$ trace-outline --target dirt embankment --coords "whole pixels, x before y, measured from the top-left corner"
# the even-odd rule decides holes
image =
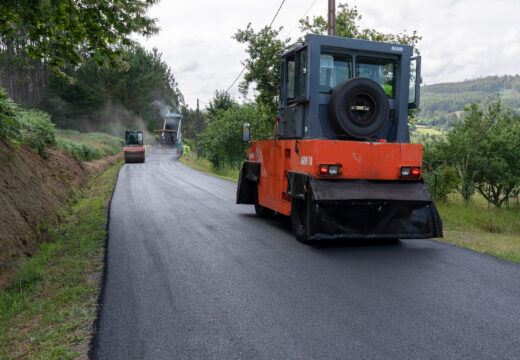
[[[87,174],[102,171],[117,160],[117,156],[103,159],[84,165],[75,157],[59,149],[46,149],[47,160],[43,159],[32,150],[24,146],[12,146],[0,138],[0,273],[7,269],[20,256],[30,256],[45,237],[45,228],[51,225],[55,225],[60,220],[59,211],[74,192],[87,185]]]

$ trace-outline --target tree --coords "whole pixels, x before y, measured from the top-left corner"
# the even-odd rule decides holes
[[[428,133],[427,135],[422,137],[420,142],[423,143],[423,176],[433,197],[437,200],[446,201],[449,194],[453,192],[460,183],[460,179],[457,170],[447,162],[440,159],[440,153],[438,150],[438,137],[430,137]]]
[[[237,104],[235,100],[225,91],[221,90],[215,90],[215,94],[213,98],[209,102],[208,106],[206,108],[210,117],[216,117],[218,110],[229,110],[232,106]]]
[[[490,122],[488,121],[491,117],[489,113],[485,114],[479,103],[474,103],[464,108],[464,120],[458,123],[451,132],[447,134],[446,139],[439,141],[436,145],[436,151],[438,151],[438,161],[447,163],[456,169],[459,177],[460,181],[456,189],[466,201],[469,201],[475,190],[475,178],[484,166],[484,160],[481,155],[480,146],[484,138],[490,130],[491,126]]]
[[[240,85],[240,90],[243,95],[247,96],[250,85],[254,83],[257,92],[256,101],[261,104],[263,109],[274,119],[276,115],[278,103],[278,85],[280,80],[281,72],[279,55],[287,46],[290,41],[290,38],[283,41],[277,38],[282,28],[277,29],[273,29],[267,26],[257,32],[253,30],[250,22],[245,30],[238,30],[233,37],[240,43],[246,43],[249,57],[245,62],[246,70],[243,81]]]
[[[128,64],[128,68],[124,70],[100,67],[92,59],[77,67],[67,67],[66,70],[77,80],[71,83],[59,76],[52,76],[40,108],[50,113],[58,126],[86,130],[99,130],[110,131],[112,126],[119,125],[113,132],[118,132],[121,128],[143,126],[138,123],[138,118],[144,120],[145,127],[152,130],[162,125],[162,115],[172,109],[178,108],[183,102],[183,97],[177,86],[174,75],[157,50],[147,51],[139,46],[131,46],[122,50],[122,59]]]
[[[503,109],[499,98],[491,97],[483,103],[477,102],[464,107],[464,115],[462,120],[458,122],[445,138],[434,138],[431,143],[425,143],[424,154],[425,162],[433,168],[433,172],[441,173],[446,169],[451,167],[455,169],[459,179],[455,188],[465,200],[469,201],[476,189],[491,203],[497,207],[501,207],[514,192],[520,183],[520,126],[512,115],[510,110]]]
[[[517,119],[513,117],[510,110],[502,110],[500,100],[490,105],[494,108],[493,111],[494,118],[491,130],[482,143],[481,150],[481,155],[485,160],[485,164],[476,177],[477,189],[486,200],[497,207],[501,207],[510,197],[520,184],[520,126]]]
[[[21,125],[19,119],[17,115],[17,107],[8,96],[6,92],[3,88],[0,88],[0,137],[8,139],[17,139],[20,135],[20,131]]]
[[[247,146],[242,140],[242,127],[243,123],[249,123],[251,131],[251,139],[262,139],[266,137],[268,131],[264,124],[269,123],[266,118],[254,103],[247,103],[249,104],[239,105],[235,104],[227,110],[218,110],[215,117],[208,123],[207,127],[200,137],[200,145],[205,155],[215,167],[222,166],[221,161],[229,159],[236,161],[244,158]]]
[[[182,122],[182,131],[184,139],[188,139],[195,140],[197,135],[199,131],[198,127],[200,127],[200,132],[203,132],[206,128],[209,121],[208,118],[208,113],[203,111],[199,111],[199,123],[197,126],[197,111],[194,109],[192,109],[185,105],[181,105],[181,113],[183,117]]]
[[[155,20],[145,16],[146,10],[159,0],[92,0],[88,1],[70,0],[36,1],[2,0],[0,4],[0,46],[5,46],[10,38],[17,35],[24,34],[22,39],[25,43],[24,47],[30,57],[36,59],[45,60],[46,64],[56,71],[61,72],[66,65],[74,66],[84,62],[88,59],[93,59],[98,64],[121,68],[123,64],[121,60],[122,51],[120,45],[128,46],[135,43],[130,36],[135,33],[147,36],[156,33],[158,29],[155,24]]]

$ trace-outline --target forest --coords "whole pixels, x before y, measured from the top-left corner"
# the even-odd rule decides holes
[[[157,0],[143,0],[123,3],[110,0],[97,0],[84,7],[81,2],[64,0],[40,3],[37,7],[12,0],[0,2],[0,87],[5,88],[11,99],[26,109],[37,109],[49,114],[56,127],[86,131],[101,131],[120,136],[123,129],[135,127],[151,130],[160,124],[160,114],[179,108],[183,101],[182,95],[172,72],[157,49],[146,50],[132,38],[132,34],[150,36],[158,31],[154,20],[143,15]],[[112,16],[117,7],[118,17]],[[75,16],[76,21],[70,21],[70,16]]]
[[[418,124],[435,128],[441,130],[445,130],[453,126],[455,122],[459,119],[463,107],[471,103],[482,100],[493,95],[499,95],[503,105],[516,113],[520,113],[520,75],[491,76],[481,78],[459,82],[426,85],[421,88],[421,110],[418,117]]]

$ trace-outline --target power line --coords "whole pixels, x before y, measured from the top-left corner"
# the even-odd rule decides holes
[[[246,64],[238,75],[232,83],[228,88],[226,91],[226,93],[229,93],[229,91],[240,77],[246,69],[247,65],[248,64]]]
[[[283,5],[286,0],[282,0],[282,1],[278,9],[271,22],[269,26],[270,29],[271,27],[279,13]]]
[[[317,0],[314,0],[312,4],[309,6],[305,12],[301,17],[302,20],[309,12],[314,6],[316,4]],[[299,19],[291,29],[285,38],[287,39],[297,27],[299,23]]]
[[[229,91],[247,68],[247,63],[244,67],[226,91],[226,93],[229,93]],[[269,25],[269,29],[271,29],[272,25],[277,17],[282,7],[286,0],[282,0],[282,1],[279,7]]]

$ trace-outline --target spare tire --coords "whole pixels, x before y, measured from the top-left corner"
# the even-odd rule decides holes
[[[329,116],[332,124],[338,132],[356,138],[364,139],[373,137],[384,127],[389,116],[389,101],[387,96],[381,86],[373,80],[365,78],[353,78],[345,81],[333,89],[329,104]]]

